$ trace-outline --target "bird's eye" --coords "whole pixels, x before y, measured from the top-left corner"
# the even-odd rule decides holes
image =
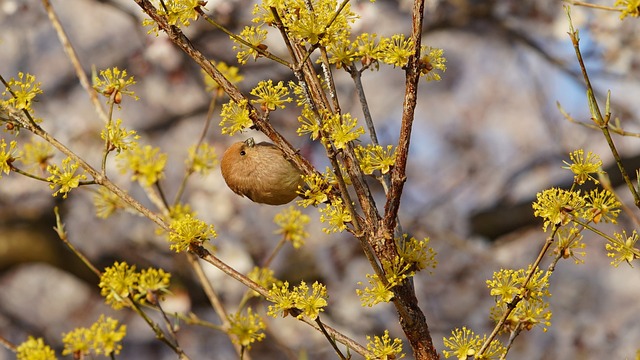
[[[246,154],[247,153],[243,150],[241,150],[240,153],[241,156],[245,156]]]

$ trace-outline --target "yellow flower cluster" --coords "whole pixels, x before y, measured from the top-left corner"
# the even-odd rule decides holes
[[[78,175],[75,174],[79,167],[79,164],[72,162],[71,158],[65,158],[62,162],[60,167],[54,164],[47,166],[47,170],[51,175],[47,179],[50,183],[51,190],[59,187],[53,194],[53,196],[57,196],[59,194],[63,194],[63,198],[66,198],[69,192],[80,185],[80,180],[86,180],[87,176],[83,173]]]
[[[125,262],[115,262],[113,266],[107,267],[101,276],[99,286],[101,289],[101,294],[105,299],[106,303],[110,305],[116,310],[131,304],[130,301],[155,304],[157,300],[157,297],[169,292],[169,287],[171,274],[167,273],[161,269],[149,268],[137,273],[135,265],[129,265]]]
[[[640,17],[640,0],[616,0],[613,6],[620,8],[621,13],[620,20],[622,20],[628,16],[635,17]]]
[[[32,110],[31,105],[37,95],[42,93],[40,82],[36,82],[35,76],[27,73],[19,72],[17,79],[12,78],[8,81],[8,85],[2,93],[2,97],[8,97],[8,100],[0,100],[0,105],[14,107],[19,110],[24,110],[31,112]]]
[[[635,229],[629,237],[624,229],[622,233],[614,233],[614,238],[610,238],[608,243],[604,246],[608,252],[607,256],[614,259],[611,263],[614,267],[618,267],[620,263],[624,261],[631,265],[631,261],[640,258],[640,251],[636,246],[638,239],[638,235]]]
[[[204,3],[200,0],[162,0],[164,1],[154,0],[153,3],[159,15],[165,16],[169,25],[181,27],[182,26],[186,27],[190,25],[191,20],[196,20],[199,16],[196,10]],[[145,26],[149,26],[153,27],[148,32],[149,34],[153,33],[158,36],[159,29],[157,24],[151,19],[144,19],[142,24]]]
[[[227,134],[231,136],[238,132],[240,132],[247,128],[251,127],[253,123],[249,116],[250,114],[247,105],[247,100],[245,99],[238,103],[232,100],[222,106],[221,116],[222,120],[219,124],[222,128],[222,134]]]
[[[138,182],[143,186],[148,187],[153,185],[164,177],[164,170],[167,160],[167,154],[161,153],[159,148],[153,147],[149,145],[142,147],[137,144],[133,144],[128,150],[120,152],[117,157],[119,164],[121,173],[125,173],[129,171],[133,172],[131,179]]]
[[[392,145],[388,145],[386,149],[379,145],[369,144],[365,147],[358,145],[355,149],[361,169],[366,175],[370,175],[377,170],[384,174],[388,173],[393,165],[395,164],[396,159],[396,155]]]
[[[292,98],[288,97],[289,93],[289,90],[281,80],[279,83],[274,86],[271,79],[266,81],[260,81],[256,87],[249,92],[258,98],[257,100],[253,100],[250,102],[259,104],[262,111],[273,111],[277,108],[285,109],[284,102],[292,102]]]
[[[477,335],[471,330],[465,327],[461,329],[457,328],[452,332],[452,336],[448,338],[444,338],[444,345],[451,350],[449,351],[442,351],[446,358],[453,356],[462,360],[475,357],[482,345],[486,340],[486,334],[483,338]],[[501,344],[499,340],[495,339],[490,344],[488,348],[484,353],[481,359],[490,360],[496,360],[506,353],[506,348]]]
[[[330,233],[341,232],[347,229],[347,224],[351,222],[352,218],[350,213],[344,204],[343,204],[341,199],[337,199],[332,203],[327,205],[319,210],[321,214],[320,221],[324,223],[328,223],[330,227],[326,227],[322,229],[325,233],[329,234]]]
[[[215,231],[213,225],[208,225],[203,221],[193,217],[191,214],[186,214],[185,216],[179,217],[172,220],[170,224],[170,231],[168,235],[169,242],[171,243],[170,248],[178,253],[189,250],[192,245],[200,245],[209,239],[217,236]]]
[[[266,335],[262,332],[267,327],[258,314],[254,313],[250,307],[247,310],[246,315],[241,312],[231,315],[229,319],[230,323],[230,327],[228,331],[229,334],[235,335],[232,340],[234,342],[249,350],[254,342],[262,341]]]
[[[302,198],[302,199],[297,202],[299,206],[306,207],[310,205],[316,206],[323,203],[328,200],[328,195],[331,191],[332,187],[323,176],[316,174],[302,176],[304,181],[305,181],[306,187],[299,192]]]
[[[222,75],[233,84],[237,85],[244,80],[244,76],[239,73],[239,68],[234,66],[230,66],[224,62],[220,61],[210,61]],[[218,96],[222,96],[224,93],[224,89],[215,81],[203,70],[201,70],[202,76],[203,74],[205,84],[205,88],[207,92],[212,92]]]
[[[292,206],[275,215],[274,219],[274,223],[280,227],[275,233],[278,234],[282,234],[285,240],[292,243],[293,247],[297,249],[304,245],[304,241],[310,234],[306,232],[305,227],[310,221],[309,216],[304,214],[299,210]]]
[[[496,304],[491,310],[491,317],[496,323],[516,296],[521,298],[516,307],[510,314],[503,330],[529,330],[538,325],[542,325],[545,332],[546,326],[550,326],[551,313],[548,309],[548,303],[545,299],[551,296],[548,290],[550,273],[537,268],[530,276],[531,268],[527,270],[522,269],[516,270],[504,269],[494,273],[492,280],[487,280],[487,284],[490,289],[490,294],[495,298]]]
[[[212,170],[218,165],[217,155],[214,147],[210,146],[207,142],[203,142],[198,145],[191,146],[188,151],[188,157],[185,161],[189,173],[195,172],[204,175],[208,174]]]
[[[268,306],[268,316],[276,317],[280,314],[284,317],[292,313],[298,318],[306,317],[311,320],[315,320],[327,305],[327,293],[326,286],[316,281],[312,284],[311,293],[309,293],[309,287],[304,281],[290,291],[288,282],[285,282],[281,285],[273,284],[272,288],[269,292],[268,300],[274,304]]]
[[[12,168],[12,164],[16,159],[16,155],[17,149],[16,151],[17,142],[13,139],[9,144],[9,148],[7,151],[7,145],[3,137],[0,141],[0,180],[2,177],[2,173],[9,174]]]
[[[367,348],[371,353],[373,355],[367,355],[365,360],[390,359],[399,359],[404,358],[405,354],[402,351],[402,340],[398,338],[391,339],[389,335],[389,331],[385,330],[382,337],[376,336],[372,338],[370,336],[366,336],[367,342],[368,340]]]
[[[136,100],[140,99],[128,88],[136,83],[133,76],[129,77],[126,70],[121,70],[117,67],[99,71],[100,77],[96,76],[93,77],[93,88],[100,93],[109,99],[107,103],[120,105],[123,99],[123,95],[129,96]]]
[[[45,344],[43,338],[36,338],[29,336],[28,340],[19,345],[16,350],[16,360],[53,360],[57,359],[54,351],[51,347]]]
[[[70,332],[63,335],[64,349],[62,355],[72,355],[76,358],[83,358],[88,356],[92,353],[96,355],[103,355],[109,357],[119,354],[122,348],[120,341],[126,336],[126,325],[119,325],[117,320],[101,315],[99,319],[89,328],[77,328]]]

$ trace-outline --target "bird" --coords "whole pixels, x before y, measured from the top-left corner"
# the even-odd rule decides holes
[[[281,205],[289,203],[298,196],[298,190],[304,183],[299,169],[285,157],[284,153],[274,144],[267,142],[256,143],[252,137],[244,141],[234,143],[224,152],[221,162],[221,172],[227,186],[238,195],[248,198],[254,202],[271,205]]]

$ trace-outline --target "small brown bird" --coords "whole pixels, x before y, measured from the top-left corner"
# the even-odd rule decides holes
[[[255,143],[253,137],[241,142],[233,143],[225,152],[221,161],[221,171],[224,179],[229,188],[239,195],[247,197],[254,202],[272,205],[280,205],[288,203],[298,196],[297,191],[304,183],[301,177],[301,172],[289,161],[285,158],[283,152],[273,144],[266,142]]]

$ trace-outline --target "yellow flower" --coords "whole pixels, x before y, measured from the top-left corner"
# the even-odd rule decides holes
[[[372,338],[367,335],[366,338],[368,342],[367,348],[374,356],[367,355],[365,360],[374,360],[378,359],[389,360],[404,358],[405,354],[402,351],[402,340],[398,338],[391,339],[389,335],[389,331],[385,330],[382,337],[376,336]]]
[[[161,296],[170,292],[169,289],[171,274],[166,272],[163,269],[149,268],[140,272],[137,289],[138,290],[135,299],[143,303],[147,302],[154,304],[157,300],[156,296]]]
[[[238,84],[244,80],[244,76],[239,73],[239,68],[234,66],[229,66],[224,62],[220,61],[218,62],[214,61],[210,61],[222,75],[233,84]],[[203,70],[201,70],[202,76],[203,74],[205,84],[205,88],[207,92],[215,92],[219,97],[224,93],[224,89],[215,81]]]
[[[354,42],[354,46],[356,50],[355,56],[359,58],[363,66],[377,69],[379,68],[378,63],[381,58],[383,49],[380,42],[377,38],[377,34],[361,33]],[[372,65],[375,67],[371,67]]]
[[[446,60],[443,56],[444,51],[441,49],[422,45],[421,50],[421,55],[420,60],[421,72],[421,76],[426,76],[427,81],[441,81],[441,76],[439,72],[446,72]]]
[[[53,147],[49,143],[41,141],[37,141],[33,137],[31,142],[24,144],[23,149],[19,155],[18,160],[31,169],[36,167],[44,171],[49,164],[49,161],[54,155]],[[0,168],[2,161],[2,153],[0,153]]]
[[[247,108],[247,100],[245,99],[238,103],[232,100],[222,106],[221,116],[222,120],[219,124],[222,128],[222,134],[227,134],[231,136],[238,132],[240,132],[247,128],[251,127],[253,123],[249,116],[250,114]]]
[[[189,172],[197,172],[203,175],[207,174],[217,166],[218,162],[217,155],[214,148],[207,143],[203,141],[196,149],[196,145],[191,146],[189,149],[189,155],[186,161],[187,166]]]
[[[355,149],[361,168],[365,174],[369,175],[378,170],[383,174],[388,173],[393,165],[395,165],[396,155],[392,145],[388,145],[386,149],[379,145],[369,144],[365,147],[358,145]]]
[[[631,262],[636,259],[640,258],[640,250],[635,246],[638,240],[638,235],[635,229],[630,236],[627,236],[626,231],[623,230],[622,234],[618,233],[614,233],[615,238],[611,239],[609,243],[605,245],[606,250],[608,251],[607,256],[614,259],[610,264],[617,268],[621,262],[626,261],[631,267]]]
[[[574,183],[580,185],[584,184],[587,180],[591,180],[596,184],[600,183],[592,174],[605,173],[601,170],[602,162],[598,155],[588,152],[585,158],[583,149],[578,149],[569,154],[570,155],[571,163],[564,161],[563,162],[567,165],[562,168],[571,170],[574,174]]]
[[[186,27],[190,25],[191,20],[196,20],[199,15],[196,9],[201,6],[202,0],[164,0],[161,4],[158,0],[154,1],[154,5],[158,14],[167,18],[169,25],[177,26],[179,27],[184,26]],[[157,37],[159,29],[156,23],[150,19],[143,19],[143,26],[152,26],[148,33],[154,33]]]
[[[365,133],[363,126],[358,127],[357,120],[356,118],[352,118],[349,113],[341,115],[337,114],[328,116],[325,120],[329,133],[329,137],[336,149],[344,149],[348,143],[359,138],[359,136]]]
[[[385,285],[380,279],[377,274],[367,274],[366,276],[370,287],[366,287],[363,289],[356,289],[356,293],[360,298],[361,304],[364,308],[364,306],[370,307],[381,302],[390,302],[394,295],[389,284]],[[358,282],[358,285],[362,285],[362,282]]]
[[[404,34],[396,34],[389,38],[383,38],[381,42],[382,54],[381,52],[383,62],[394,66],[403,67],[407,65],[409,57],[414,54],[414,42],[409,38],[405,38]]]
[[[136,180],[142,185],[148,187],[154,184],[164,177],[164,169],[167,159],[167,154],[161,153],[159,148],[155,148],[149,145],[142,147],[136,144],[129,149],[120,153],[117,158],[120,162],[120,169],[123,174],[129,170],[133,171],[132,180]]]
[[[292,102],[292,98],[288,97],[289,91],[282,81],[278,82],[277,86],[273,86],[272,80],[260,81],[257,87],[251,90],[251,94],[259,98],[258,100],[253,100],[250,102],[260,104],[262,111],[272,111],[279,107],[279,108],[284,109],[285,107],[284,102]]]
[[[122,199],[113,193],[108,189],[104,187],[100,187],[93,197],[94,206],[96,210],[96,214],[99,218],[106,219],[118,210],[120,209],[124,209],[128,206]]]
[[[16,159],[15,157],[17,142],[14,140],[10,142],[8,152],[6,149],[7,145],[4,139],[0,139],[0,178],[2,177],[2,173],[9,174],[11,170],[12,166],[11,167],[12,162]]]
[[[559,254],[562,258],[566,259],[571,257],[577,265],[585,261],[578,257],[583,257],[587,254],[582,250],[587,246],[582,241],[583,236],[580,232],[581,230],[577,228],[575,224],[569,228],[565,227],[558,229],[557,235],[558,239],[556,248],[553,253]]]
[[[301,318],[305,316],[311,320],[315,320],[327,305],[327,293],[326,286],[316,281],[312,286],[312,290],[311,294],[307,294],[309,289],[304,280],[300,285],[294,288],[294,291],[297,295],[295,305],[302,313],[296,317]]]
[[[403,234],[402,238],[396,238],[396,242],[398,251],[398,255],[402,258],[404,262],[411,265],[417,271],[427,268],[435,268],[437,264],[435,257],[437,255],[434,249],[428,246],[430,239],[426,238],[419,240],[413,237],[407,240],[408,234]]]
[[[72,355],[76,358],[83,358],[91,353],[98,355],[103,354],[106,356],[110,356],[119,354],[122,348],[120,342],[126,334],[126,325],[119,325],[118,321],[112,318],[101,315],[99,319],[88,328],[81,327],[63,335],[64,349],[62,355]]]
[[[115,123],[116,124],[110,123],[101,132],[101,139],[108,141],[108,151],[116,150],[119,154],[122,151],[127,150],[137,145],[136,141],[139,137],[134,130],[128,130],[122,126],[122,119],[117,119]]]
[[[479,335],[476,335],[470,330],[463,326],[462,330],[457,328],[452,332],[453,336],[444,339],[444,345],[448,348],[452,349],[454,351],[443,351],[446,359],[453,355],[462,360],[475,356],[476,348],[479,349],[482,344]]]
[[[262,268],[255,266],[252,270],[247,276],[252,280],[264,288],[268,289],[274,286],[282,286],[283,282],[274,277],[274,271],[268,268]],[[260,294],[255,291],[251,291],[252,295],[257,297]]]
[[[320,120],[306,103],[302,111],[300,116],[297,118],[300,123],[300,127],[296,131],[299,136],[302,136],[306,134],[310,134],[311,140],[316,140],[320,138],[322,128],[320,124]]]
[[[109,99],[108,103],[120,104],[124,95],[129,96],[136,100],[139,99],[132,90],[128,89],[136,83],[133,76],[127,78],[127,70],[121,70],[117,67],[102,70],[100,72],[100,77],[94,75],[93,82],[93,88],[100,93]]]
[[[136,288],[139,277],[139,274],[135,270],[135,265],[130,266],[125,262],[115,262],[113,266],[106,268],[101,277],[99,285],[101,289],[101,296],[105,297],[105,301],[115,309],[119,309],[127,305],[127,299],[136,293]]]
[[[281,284],[273,283],[268,294],[268,300],[273,303],[273,305],[269,305],[267,314],[275,318],[280,314],[285,317],[289,314],[291,310],[295,308],[295,303],[297,298],[297,294],[289,290],[289,283],[285,281],[285,282]]]
[[[79,164],[75,163],[71,163],[71,158],[66,158],[62,161],[61,168],[54,164],[47,166],[47,170],[51,175],[47,179],[50,183],[51,189],[60,188],[52,194],[56,197],[59,193],[63,193],[63,198],[66,198],[69,192],[80,185],[80,180],[86,180],[87,176],[83,174],[77,175],[75,173],[79,167]]]
[[[92,349],[95,351],[96,355],[104,354],[106,356],[118,355],[122,348],[120,341],[126,336],[126,325],[119,325],[118,321],[109,317],[105,318],[102,314],[99,319],[93,324],[89,330],[91,334],[92,344]]]
[[[189,250],[191,245],[199,245],[210,238],[218,236],[215,231],[213,225],[207,225],[206,223],[188,214],[180,218],[175,219],[171,222],[170,227],[169,240],[171,244],[170,248],[178,253],[180,252]]]
[[[305,230],[305,226],[309,223],[310,219],[309,216],[304,214],[299,210],[292,206],[275,215],[274,221],[280,228],[274,233],[278,234],[282,234],[285,240],[291,242],[294,248],[298,249],[303,245],[305,240],[309,235]]]
[[[36,338],[29,336],[28,340],[19,345],[16,349],[16,360],[53,360],[57,359],[54,351],[49,346],[45,344],[42,338]]]
[[[328,222],[329,226],[322,229],[327,234],[334,232],[341,232],[347,229],[347,224],[352,221],[352,217],[347,208],[343,205],[341,200],[339,199],[330,204],[328,204],[322,209],[320,209],[321,216],[320,219],[321,222]]]
[[[310,205],[316,206],[317,205],[325,202],[328,198],[328,194],[332,188],[323,177],[318,174],[314,174],[307,176],[303,176],[303,180],[305,181],[306,185],[305,189],[299,192],[299,193],[303,199],[297,201],[299,206],[306,207]]]
[[[89,329],[81,327],[67,333],[63,334],[63,340],[64,348],[61,355],[72,355],[76,358],[82,358],[90,353],[91,347],[91,340],[93,335]]]
[[[342,68],[344,66],[350,66],[356,57],[356,51],[352,43],[348,39],[338,38],[335,42],[331,42],[328,46],[327,51],[329,55],[329,64],[335,64],[338,69]]]
[[[617,217],[621,210],[620,209],[621,204],[613,193],[606,189],[602,189],[599,193],[598,190],[593,190],[586,195],[587,205],[589,209],[588,215],[592,215],[590,219],[595,223],[602,221],[606,222],[617,223]]]
[[[578,215],[583,209],[585,200],[580,195],[580,191],[570,191],[557,188],[551,188],[537,194],[537,201],[533,203],[534,215],[544,219],[543,231],[545,231],[549,225],[566,225],[571,219],[571,214]]]
[[[636,18],[640,16],[640,0],[616,0],[613,6],[620,8],[621,12],[620,19],[621,20],[628,16],[636,17]]]
[[[256,49],[266,49],[266,47],[263,43],[266,39],[267,31],[260,27],[250,26],[245,26],[239,37],[246,41],[249,45],[240,42],[236,39],[232,37],[231,39],[238,45],[233,45],[233,50],[237,52],[236,56],[239,63],[245,65],[247,61],[252,55],[254,60],[258,59],[259,53]]]
[[[235,335],[232,341],[240,345],[244,348],[249,349],[251,348],[251,344],[257,341],[261,341],[266,336],[262,331],[267,327],[258,314],[253,313],[252,309],[248,307],[246,315],[239,312],[230,316],[230,323],[231,325],[228,331],[231,334]]]
[[[36,81],[36,79],[34,75],[18,72],[18,79],[12,78],[8,81],[8,86],[2,93],[3,96],[10,96],[10,99],[4,101],[6,104],[14,107],[20,110],[32,111],[31,105],[36,96],[42,93],[42,90],[40,89],[41,83]]]

